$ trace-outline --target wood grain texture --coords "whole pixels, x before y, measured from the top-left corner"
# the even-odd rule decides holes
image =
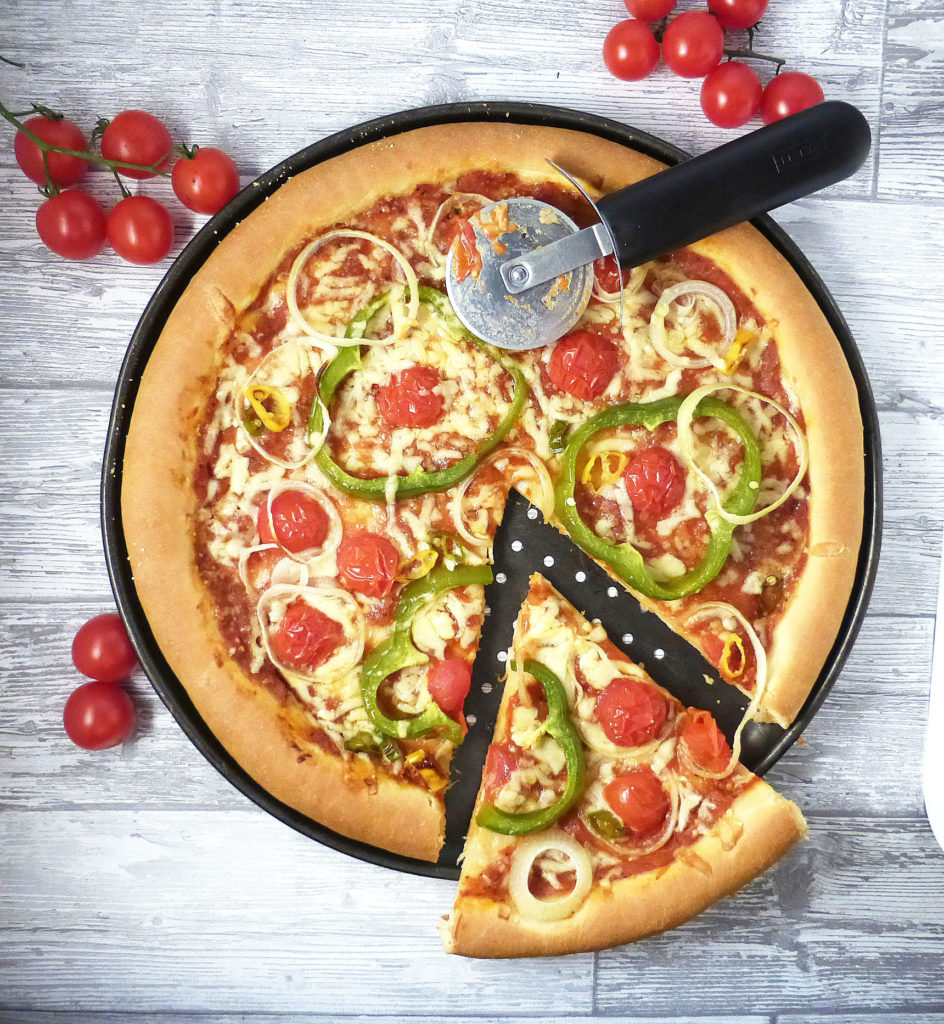
[[[941,272],[944,10],[941,0],[772,0],[756,43],[823,81],[827,96],[858,103],[873,125],[873,152],[853,179],[775,213],[832,290],[859,344],[880,409],[886,479],[886,529],[875,596],[857,645],[826,704],[767,778],[808,812],[812,838],[761,880],[675,933],[594,957],[497,964],[443,957],[434,926],[453,900],[452,884],[385,872],[320,847],[263,814],[225,782],[194,749],[139,673],[130,683],[141,721],[133,743],[95,755],[70,746],[61,731],[61,705],[79,679],[70,661],[70,641],[79,623],[111,606],[98,523],[98,476],[114,379],[138,316],[168,265],[130,267],[108,251],[90,263],[69,264],[49,256],[32,229],[38,195],[14,166],[8,133],[0,130],[0,431],[0,892],[0,1024],[165,1024],[277,1024],[281,1022],[506,1021],[757,1024],[941,1024],[944,1018],[944,862],[923,819],[920,765],[944,496],[944,276]],[[508,5],[507,0],[323,0],[200,0],[169,6],[95,0],[11,0],[4,6],[0,55],[26,63],[24,71],[0,63],[0,99],[51,101],[89,127],[96,117],[134,105],[162,115],[178,138],[223,147],[237,159],[244,182],[309,143],[365,119],[422,104],[480,99],[535,100],[611,116],[700,153],[735,136],[707,124],[698,106],[699,82],[676,79],[664,67],[643,83],[620,83],[604,71],[599,50],[608,28],[627,14],[622,0]],[[132,187],[170,202],[179,251],[202,220],[172,201],[166,180]],[[108,175],[95,172],[86,186],[108,206],[118,196]],[[679,10],[702,8],[702,0],[681,0]]]

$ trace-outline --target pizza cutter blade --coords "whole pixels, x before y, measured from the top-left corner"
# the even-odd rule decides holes
[[[513,198],[488,205],[471,218],[481,269],[467,273],[458,272],[454,244],[446,263],[447,292],[459,318],[477,336],[507,350],[526,350],[546,345],[563,336],[579,321],[593,289],[593,261],[613,253],[621,269],[632,268],[851,176],[864,162],[872,142],[868,122],[854,106],[835,100],[819,104],[608,195],[594,205],[601,221],[580,231],[559,209],[534,199]]]

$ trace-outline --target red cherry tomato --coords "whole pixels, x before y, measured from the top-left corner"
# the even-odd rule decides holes
[[[617,369],[618,357],[616,345],[601,336],[585,330],[578,330],[566,335],[557,342],[551,355],[549,366],[550,380],[556,388],[583,400],[591,400],[598,397],[605,391]]]
[[[741,30],[754,26],[761,20],[769,4],[769,0],[708,0],[708,8],[717,18],[723,29],[731,30]]]
[[[629,81],[641,80],[651,74],[658,64],[660,51],[659,46],[650,27],[643,21],[625,20],[616,24],[608,33],[603,44],[603,58],[608,69],[616,78]]]
[[[129,676],[137,664],[137,658],[129,637],[119,616],[113,613],[96,616],[84,624],[75,635],[72,646],[72,660],[79,672],[95,680],[115,683]]]
[[[313,670],[329,660],[343,641],[344,635],[341,624],[300,599],[296,599],[287,608],[284,617],[270,634],[269,641],[276,656],[282,663],[290,667]]]
[[[381,535],[364,531],[358,531],[344,537],[339,547],[337,556],[340,580],[348,590],[374,597],[386,597],[392,589],[400,559],[398,550],[390,541]]]
[[[87,145],[86,137],[78,126],[67,120],[60,120],[39,116],[25,121],[24,126],[45,142],[66,149],[85,151]],[[41,149],[22,132],[18,131],[15,137],[14,150],[16,161],[25,175],[39,186],[47,185]],[[86,160],[68,155],[51,152],[47,154],[50,178],[53,184],[61,188],[73,185],[83,177],[88,165]]]
[[[122,200],[112,209],[107,220],[107,239],[120,257],[129,262],[140,265],[153,264],[165,258],[171,250],[174,240],[174,226],[168,211],[155,199],[139,194]]]
[[[493,795],[504,786],[516,769],[520,759],[517,750],[506,744],[494,744],[489,748],[485,764],[484,773],[488,794]]]
[[[102,251],[106,235],[106,216],[97,200],[81,190],[68,190],[46,200],[37,211],[35,222],[39,237],[50,250],[66,259],[75,260],[89,259]]]
[[[719,772],[724,770],[730,761],[732,751],[710,712],[690,708],[679,732],[680,739],[684,742],[691,757],[699,767],[710,772]]]
[[[596,702],[596,715],[605,735],[616,745],[628,747],[638,746],[658,736],[661,732],[667,717],[668,707],[666,700],[654,687],[642,681],[628,678],[617,678],[603,690]]]
[[[290,553],[297,553],[322,546],[329,530],[329,517],[321,503],[303,492],[294,490],[284,490],[274,497],[271,504],[271,525],[266,501],[260,508],[257,518],[257,527],[262,543],[277,543]]]
[[[687,11],[676,18],[667,26],[662,44],[663,59],[671,70],[682,77],[695,78],[704,76],[721,62],[724,48],[724,32],[715,17],[705,11]]]
[[[129,169],[118,169],[118,173],[129,178],[142,179],[153,177],[157,171],[166,170],[173,158],[173,143],[169,132],[161,121],[149,113],[139,110],[129,110],[118,114],[109,124],[102,135],[101,152],[106,159],[141,165],[156,166],[156,171]]]
[[[128,694],[116,682],[94,681],[80,685],[70,696],[66,703],[63,714],[63,725],[68,736],[77,745],[86,749],[95,750],[110,748],[124,741],[133,731],[135,720],[134,707]]]
[[[675,456],[665,448],[654,446],[638,451],[627,465],[623,477],[635,515],[641,522],[652,522],[662,518],[679,504],[685,490],[685,475]]]
[[[603,795],[612,810],[630,832],[639,835],[651,833],[663,824],[670,810],[670,801],[661,782],[650,767],[645,766],[616,777],[604,787]]]
[[[625,5],[630,14],[641,20],[650,22],[657,21],[671,13],[676,4],[676,0],[625,0]]]
[[[701,90],[701,106],[708,119],[717,126],[725,128],[735,128],[744,124],[754,116],[760,108],[763,89],[756,73],[746,65],[735,61],[730,61],[720,65],[710,72],[704,80]]]
[[[438,422],[443,414],[444,397],[434,390],[441,382],[441,376],[435,368],[427,365],[414,365],[392,376],[387,383],[379,388],[376,400],[381,417],[392,427],[429,427]]]
[[[445,713],[452,715],[460,712],[471,687],[471,666],[461,658],[449,658],[432,664],[427,676],[427,686],[433,699]]]
[[[237,167],[233,160],[219,149],[200,147],[192,158],[182,157],[175,163],[172,173],[172,188],[183,205],[199,214],[215,214],[239,192],[240,185]]]
[[[604,292],[614,293],[620,291],[622,287],[622,276],[614,255],[610,255],[594,261],[594,270],[597,283]]]
[[[824,101],[824,93],[818,82],[810,76],[801,72],[782,72],[771,80],[765,88],[761,104],[761,115],[765,124],[769,124]]]

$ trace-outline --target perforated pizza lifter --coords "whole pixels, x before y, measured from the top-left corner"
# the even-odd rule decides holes
[[[684,704],[710,710],[730,743],[748,702],[737,688],[721,683],[709,684],[705,677],[717,679],[717,672],[696,649],[666,626],[659,617],[646,611],[598,565],[557,530],[543,522],[539,511],[516,491],[511,490],[494,543],[494,582],[485,589],[487,612],[473,671],[472,688],[465,704],[470,733],[454,753],[451,771],[453,781],[446,798],[446,834],[438,865],[455,865],[464,845],[502,695],[505,660],[520,607],[528,592],[530,574],[537,570],[590,619],[599,619],[614,643]],[[741,763],[760,775],[785,749],[786,732],[777,725],[750,722],[743,731]]]

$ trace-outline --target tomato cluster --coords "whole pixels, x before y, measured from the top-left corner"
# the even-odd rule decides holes
[[[106,749],[117,745],[129,737],[135,726],[135,710],[129,695],[119,683],[131,674],[137,664],[136,654],[119,616],[112,613],[95,616],[79,629],[73,641],[72,656],[75,667],[92,680],[80,686],[71,694],[64,708],[63,723],[67,735],[77,745],[90,750]]]
[[[766,125],[823,101],[823,90],[814,78],[801,72],[781,72],[784,60],[753,51],[753,34],[770,0],[707,0],[707,10],[689,10],[668,21],[677,0],[624,0],[633,19],[621,21],[610,30],[603,44],[604,61],[613,75],[624,80],[640,80],[655,71],[661,56],[671,71],[684,78],[703,78],[700,103],[706,116],[718,127],[731,128],[742,126],[759,113]],[[722,61],[725,56],[774,62],[778,71],[765,88],[753,68],[738,60]],[[725,32],[748,30],[748,49],[726,49]]]
[[[26,121],[0,105],[0,115],[17,128],[13,154],[23,172],[47,198],[36,214],[36,229],[45,246],[65,259],[88,260],[103,250],[106,240],[123,259],[136,264],[152,264],[166,258],[174,243],[174,226],[168,209],[151,196],[131,194],[118,176],[141,181],[158,176],[170,176],[174,192],[183,205],[199,214],[217,213],[239,190],[238,170],[231,158],[218,149],[175,146],[169,130],[158,118],[142,110],[125,110],[109,121],[101,120],[92,133],[92,141],[100,137],[100,153],[94,152],[82,128],[45,107],[34,105]],[[90,164],[112,171],[124,197],[107,213],[92,195],[74,186],[85,176]]]

